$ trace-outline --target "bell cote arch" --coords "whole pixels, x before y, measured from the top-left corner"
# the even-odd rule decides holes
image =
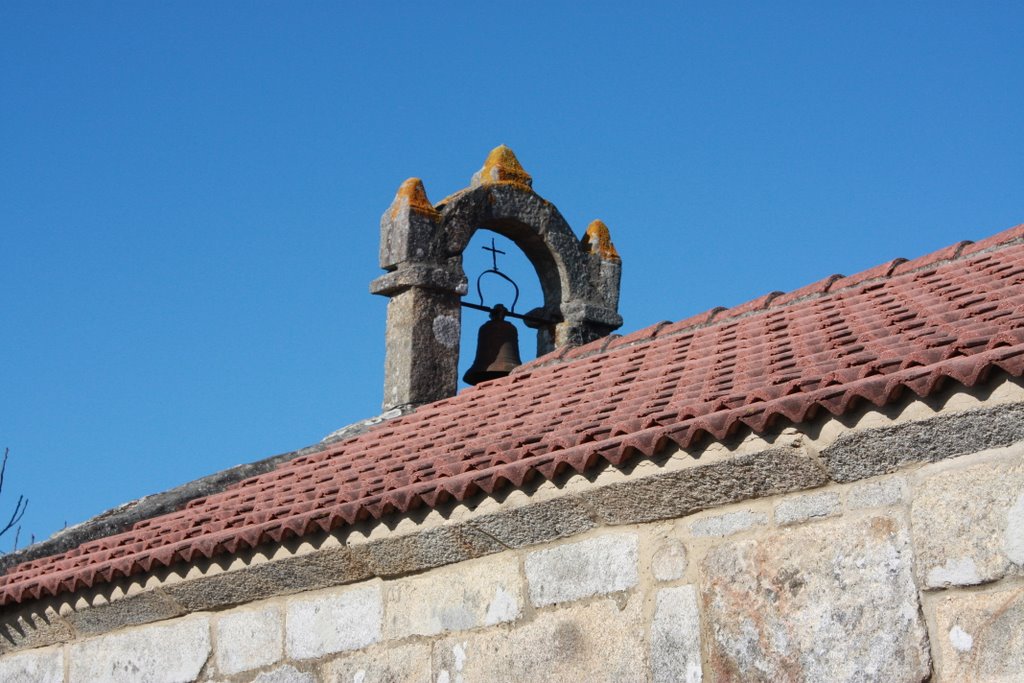
[[[387,272],[371,283],[370,292],[390,298],[387,312],[384,409],[414,407],[455,395],[457,390],[462,297],[467,293],[467,279],[462,267],[462,254],[477,230],[488,229],[513,241],[533,265],[541,286],[544,304],[526,314],[546,323],[527,323],[537,330],[537,356],[563,347],[583,344],[611,333],[623,324],[618,309],[621,261],[611,241],[607,227],[599,221],[593,221],[581,239],[577,237],[555,206],[534,192],[531,179],[508,147],[500,146],[491,151],[482,169],[473,176],[469,186],[434,205],[428,199],[422,182],[417,177],[404,181],[381,220],[380,266]]]

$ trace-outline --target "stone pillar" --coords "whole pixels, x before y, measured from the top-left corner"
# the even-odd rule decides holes
[[[452,396],[456,393],[457,385],[461,312],[460,300],[468,289],[459,258],[442,258],[435,253],[434,239],[438,228],[438,214],[427,198],[422,182],[414,178],[403,183],[381,222],[380,266],[389,272],[372,282],[370,292],[390,298],[387,315],[385,373],[383,409],[410,408]]]
[[[609,229],[602,220],[593,220],[581,241],[582,249],[587,252],[590,262],[590,281],[594,289],[594,300],[614,317],[617,316],[621,275],[621,259],[612,242]]]
[[[621,260],[611,240],[609,228],[601,221],[596,219],[588,227],[580,245],[586,260],[586,276],[589,287],[586,300],[566,302],[562,307],[563,321],[556,326],[554,343],[555,347],[582,345],[606,336],[622,325],[622,319],[618,312],[619,294],[621,274]]]
[[[384,394],[383,407],[385,411],[399,407],[414,407],[455,395],[457,388],[460,330],[460,312],[459,295],[452,291],[447,292],[416,286],[393,293],[387,309],[387,323]]]

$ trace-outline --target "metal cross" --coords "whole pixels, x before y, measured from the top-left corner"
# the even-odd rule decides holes
[[[496,260],[497,254],[505,255],[506,252],[499,250],[495,247],[495,242],[493,238],[491,240],[491,246],[489,247],[485,246],[481,249],[492,252],[492,260],[493,270],[499,271]]]

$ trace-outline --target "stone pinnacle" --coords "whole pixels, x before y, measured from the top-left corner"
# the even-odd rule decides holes
[[[621,259],[611,240],[610,232],[606,224],[600,220],[594,220],[588,227],[582,241],[583,248],[590,253],[596,254],[605,259],[617,261]]]
[[[507,183],[516,185],[532,190],[532,178],[523,168],[512,150],[503,144],[490,151],[483,167],[472,177],[471,187],[497,183]]]
[[[392,218],[396,217],[404,209],[433,217],[437,215],[437,211],[428,199],[421,179],[413,177],[408,179],[402,183],[397,192],[390,208]]]

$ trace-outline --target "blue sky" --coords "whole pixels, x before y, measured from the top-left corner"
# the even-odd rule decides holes
[[[21,492],[32,499],[22,534],[41,537],[128,500],[234,465],[308,445],[336,428],[380,412],[385,300],[367,293],[377,274],[378,219],[405,177],[421,176],[433,202],[467,185],[492,146],[512,146],[542,195],[555,203],[578,233],[595,217],[607,222],[623,259],[623,332],[799,286],[835,272],[852,273],[898,256],[914,257],[962,239],[978,239],[1024,221],[1024,5],[1016,3],[558,3],[44,3],[8,1],[0,5],[0,442],[13,455],[0,512]],[[502,265],[524,285],[524,308],[531,308],[532,274],[511,256]],[[466,314],[464,338],[484,320]],[[474,256],[466,268],[472,278],[486,262]]]

